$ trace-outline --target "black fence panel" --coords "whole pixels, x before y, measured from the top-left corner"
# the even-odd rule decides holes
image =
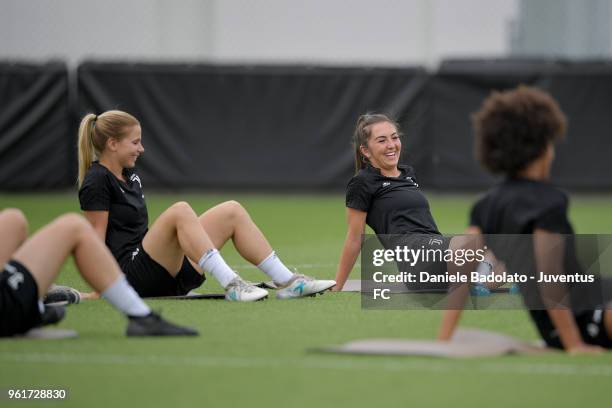
[[[353,173],[352,130],[359,114],[369,111],[386,111],[418,129],[425,119],[420,97],[428,78],[423,69],[386,69],[299,67],[228,67],[203,65],[127,64],[87,62],[78,68],[79,110],[81,114],[116,109],[128,111],[141,120],[145,153],[138,166],[148,186],[167,188],[215,188],[270,189],[303,188],[310,189],[343,188]],[[428,158],[418,152],[412,158],[418,163]],[[412,143],[419,144],[420,131]]]
[[[69,139],[71,131],[69,117],[70,113],[68,71],[64,63],[54,62],[43,64],[28,64],[5,62],[0,62],[0,188],[7,190],[48,189],[67,186],[71,181],[71,171],[67,163],[73,162],[72,145]]]
[[[402,160],[414,166],[422,186],[444,190],[485,189],[496,181],[475,162],[470,116],[490,92],[527,84],[547,90],[557,99],[569,119],[568,136],[559,146],[553,170],[553,181],[565,188],[605,191],[612,190],[612,169],[610,133],[612,122],[612,62],[573,63],[560,60],[468,60],[443,62],[436,75],[419,68],[359,68],[284,66],[226,66],[195,64],[158,64],[86,62],[77,68],[78,93],[71,88],[66,64],[56,62],[41,64],[0,63],[0,190],[54,189],[74,185],[76,166],[76,128],[83,113],[119,109],[132,113],[141,121],[146,152],[137,165],[147,186],[166,189],[199,188],[268,190],[343,189],[353,172],[352,133],[357,117],[364,112],[386,112],[400,121],[404,135]]]
[[[495,180],[481,168],[474,158],[473,134],[469,116],[479,108],[483,100],[491,91],[512,88],[520,84],[531,85],[548,91],[556,98],[569,121],[567,138],[558,146],[552,172],[553,182],[567,188],[584,189],[612,189],[612,161],[608,159],[612,149],[610,130],[612,126],[612,63],[570,63],[561,61],[511,60],[455,61],[443,63],[439,71],[433,78],[429,88],[432,104],[429,114],[428,134],[434,139],[433,178],[435,186],[442,189],[469,189],[487,187]]]

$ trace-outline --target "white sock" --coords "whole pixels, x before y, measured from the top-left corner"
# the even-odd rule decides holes
[[[128,282],[124,276],[120,276],[116,281],[109,286],[106,290],[101,293],[102,297],[108,301],[113,306],[129,316],[145,316],[151,313],[151,309],[144,302]]]
[[[267,275],[271,277],[274,282],[278,284],[285,284],[294,277],[294,273],[289,270],[276,255],[274,250],[270,255],[263,260],[257,267],[263,272]]]
[[[238,276],[226,263],[217,249],[211,249],[204,254],[198,263],[203,270],[212,274],[214,278],[218,281],[223,288],[226,288],[231,281]]]

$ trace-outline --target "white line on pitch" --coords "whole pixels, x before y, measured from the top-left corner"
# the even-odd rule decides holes
[[[167,366],[180,366],[230,368],[234,369],[247,368],[292,368],[315,369],[358,370],[368,371],[375,370],[396,372],[401,371],[453,372],[475,372],[507,374],[578,376],[603,376],[612,377],[612,365],[582,365],[559,363],[478,363],[463,365],[456,360],[452,361],[411,361],[407,360],[397,361],[360,361],[353,359],[344,360],[318,357],[298,358],[231,357],[191,357],[153,356],[141,356],[114,354],[96,354],[92,355],[57,353],[6,353],[0,353],[0,361],[6,363],[72,364],[119,365],[140,365],[145,364]]]

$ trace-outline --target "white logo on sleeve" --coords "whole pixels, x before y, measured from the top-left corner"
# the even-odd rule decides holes
[[[383,182],[382,185],[383,189],[385,187],[387,187],[391,185],[391,182]]]

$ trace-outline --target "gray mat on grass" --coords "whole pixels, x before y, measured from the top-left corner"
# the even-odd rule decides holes
[[[221,293],[216,293],[202,294],[194,292],[189,292],[188,294],[180,296],[170,296],[148,297],[144,297],[147,299],[166,299],[187,300],[210,299],[217,300],[221,299],[225,299],[225,294]]]
[[[34,328],[25,333],[21,335],[10,337],[4,339],[40,339],[49,340],[58,339],[75,338],[79,336],[76,331],[67,329],[47,328]]]
[[[358,355],[393,355],[416,356],[427,356],[447,358],[470,358],[499,356],[509,354],[531,354],[542,353],[550,351],[542,345],[524,341],[499,333],[476,329],[460,328],[456,332],[452,340],[447,342],[432,340],[386,339],[368,339],[351,341],[342,345],[318,348],[309,350],[313,352]]]

